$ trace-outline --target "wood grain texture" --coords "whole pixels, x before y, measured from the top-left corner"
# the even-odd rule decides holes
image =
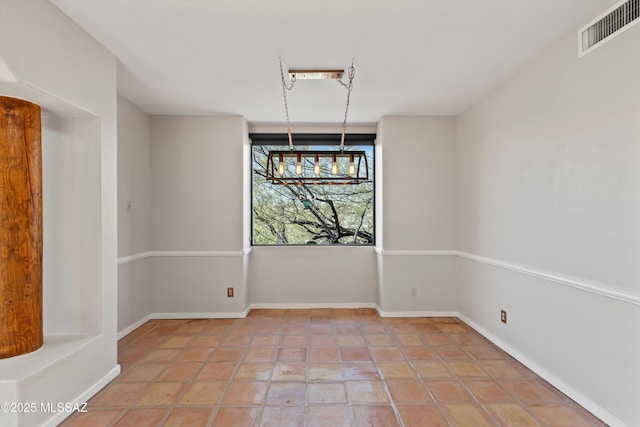
[[[41,142],[41,118],[39,106],[23,100],[0,96],[0,358],[7,358],[35,351],[43,345],[42,286],[42,203]]]

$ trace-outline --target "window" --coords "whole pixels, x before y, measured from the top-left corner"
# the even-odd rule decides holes
[[[289,149],[287,136],[283,134],[251,134],[252,146],[252,245],[371,245],[375,244],[374,225],[374,146],[375,134],[352,134],[345,137],[344,154],[354,151],[365,151],[366,163],[362,161],[361,173],[368,172],[368,179],[358,184],[317,183],[313,180],[285,185],[277,185],[266,179],[269,151],[284,151]],[[295,150],[321,152],[338,150],[341,135],[294,134]],[[331,174],[332,157],[302,156],[302,176],[314,176],[314,166],[320,166],[323,175]],[[337,158],[338,171],[337,176],[349,177],[349,156]],[[293,173],[296,167],[296,158],[285,159],[286,171]]]

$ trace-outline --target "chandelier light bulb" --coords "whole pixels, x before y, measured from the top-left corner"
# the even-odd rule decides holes
[[[331,174],[336,175],[338,172],[338,168],[336,155],[333,155],[332,158]]]
[[[313,171],[316,176],[320,175],[320,171],[319,156],[317,155],[315,155],[314,160],[314,166]]]
[[[284,175],[285,169],[284,159],[283,155],[280,155],[279,158],[279,162],[277,170],[280,175]]]
[[[302,170],[301,155],[299,154],[298,153],[297,158],[295,169],[297,175],[302,175]]]
[[[351,154],[349,160],[349,166],[348,171],[350,175],[354,175],[356,171],[355,165],[354,162],[354,158],[353,154]]]

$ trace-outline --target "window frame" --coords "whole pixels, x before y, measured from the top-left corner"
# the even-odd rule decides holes
[[[250,233],[250,247],[329,247],[333,248],[340,247],[375,247],[377,237],[376,228],[376,187],[375,170],[376,166],[375,157],[375,147],[376,133],[346,133],[344,143],[344,147],[359,146],[372,146],[371,163],[371,173],[373,204],[372,212],[373,228],[373,242],[365,244],[282,244],[254,244],[254,189],[253,146],[289,146],[288,133],[249,133],[250,145],[250,159],[251,199],[250,212],[251,216]],[[334,147],[339,150],[342,134],[336,133],[295,133],[292,137],[294,147],[299,146],[311,146]]]

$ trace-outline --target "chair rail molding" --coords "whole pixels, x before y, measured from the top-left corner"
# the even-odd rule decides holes
[[[388,250],[377,247],[375,249],[376,253],[382,256],[456,256],[460,258],[516,272],[588,292],[636,305],[640,305],[640,293],[624,290],[605,284],[565,275],[556,272],[546,271],[542,269],[479,255],[457,250],[446,249],[442,250]]]
[[[640,305],[640,294],[616,288],[606,284],[590,281],[584,279],[572,277],[532,267],[491,258],[465,252],[461,251],[457,251],[459,257],[473,261],[517,272],[585,291],[636,305]]]
[[[150,251],[138,253],[118,258],[118,264],[124,264],[147,258],[156,257],[241,257],[250,253],[252,249],[248,248],[248,249],[229,251]]]

